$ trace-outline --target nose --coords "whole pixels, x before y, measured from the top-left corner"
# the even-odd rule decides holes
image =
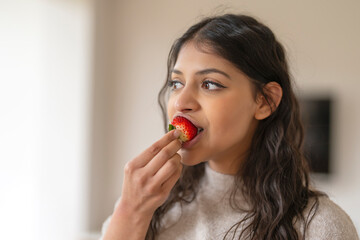
[[[185,86],[177,95],[175,101],[175,110],[179,112],[185,113],[188,112],[197,111],[200,107],[199,103],[197,99],[197,95],[196,91],[189,86]]]

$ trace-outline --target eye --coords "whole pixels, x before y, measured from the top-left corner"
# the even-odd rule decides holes
[[[207,90],[218,90],[222,88],[226,88],[224,86],[220,84],[209,80],[205,80],[204,82],[203,80],[202,87],[203,88]]]
[[[169,80],[168,83],[169,88],[172,90],[174,90],[179,89],[183,87],[183,85],[180,81],[174,80]]]

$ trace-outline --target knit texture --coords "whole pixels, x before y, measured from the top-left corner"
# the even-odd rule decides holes
[[[222,174],[214,171],[206,163],[205,174],[201,180],[199,191],[194,201],[188,204],[182,204],[178,203],[169,210],[162,219],[158,240],[218,240],[223,238],[228,230],[245,216],[245,212],[233,209],[229,201],[234,182],[234,176]],[[319,202],[319,207],[310,224],[305,235],[307,240],[359,240],[356,230],[349,216],[337,205],[327,197],[320,197]],[[246,210],[248,206],[240,193],[236,195],[236,201],[241,208]],[[237,240],[242,226],[235,232],[231,232],[226,239],[231,239],[234,233]],[[296,227],[299,232],[302,232],[303,226],[298,222]],[[309,214],[311,203],[304,213],[305,217]],[[103,234],[106,229],[108,221],[103,225]]]

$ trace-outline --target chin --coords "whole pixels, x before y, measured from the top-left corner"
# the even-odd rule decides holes
[[[194,166],[199,164],[202,162],[196,161],[183,161],[182,159],[181,163],[186,166]]]
[[[185,150],[181,150],[179,153],[181,157],[181,163],[186,166],[192,166],[202,163],[200,162],[205,162],[206,160],[196,154],[192,154],[191,152]]]

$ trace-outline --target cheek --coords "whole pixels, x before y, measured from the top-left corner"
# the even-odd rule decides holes
[[[170,98],[167,103],[167,113],[169,120],[171,120],[173,115],[175,114],[174,101],[172,98]]]
[[[217,138],[218,137],[228,139],[234,137],[239,134],[240,130],[244,130],[249,123],[249,118],[247,118],[243,115],[239,115],[226,113],[228,114],[227,115],[223,114],[220,114],[215,117],[212,122],[213,131]]]
[[[254,105],[250,100],[247,104],[243,101],[240,100],[236,101],[230,101],[226,104],[222,104],[218,109],[212,108],[212,116],[211,120],[209,119],[212,123],[212,132],[214,133],[214,137],[226,140],[234,141],[247,136],[252,124],[256,120],[254,119],[255,111]]]

